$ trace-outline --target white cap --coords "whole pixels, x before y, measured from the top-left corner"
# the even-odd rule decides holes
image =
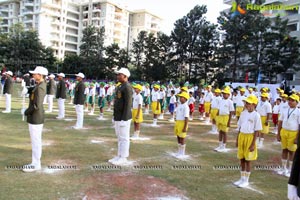
[[[52,74],[48,76],[51,78],[55,78],[55,76],[56,75]]]
[[[65,75],[64,73],[60,73],[56,75],[62,77],[63,77],[64,79]]]
[[[11,71],[8,71],[4,74],[9,74],[7,75],[13,76],[13,73]]]
[[[80,72],[81,73],[75,74],[75,76],[83,78],[86,76],[84,74]]]
[[[48,75],[48,71],[45,67],[37,66],[34,71],[28,71],[32,74],[39,74],[47,76]]]
[[[121,68],[121,69],[114,72],[117,74],[123,74],[129,78],[130,77],[130,73],[128,69],[126,68]]]

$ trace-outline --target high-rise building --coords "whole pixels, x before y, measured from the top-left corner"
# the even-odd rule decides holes
[[[138,37],[138,35],[141,31],[145,31],[148,33],[153,33],[156,37],[159,30],[160,32],[162,20],[159,16],[153,14],[146,10],[135,10],[134,12],[133,10],[130,16],[130,30],[129,45],[128,45],[131,50],[133,41]]]
[[[33,29],[37,31],[42,44],[53,49],[56,57],[62,59],[69,54],[79,54],[82,35],[82,31],[90,24],[98,28],[104,27],[105,31],[105,36],[104,45],[107,46],[113,43],[117,43],[122,48],[128,49],[129,41],[135,39],[139,31],[145,30],[156,34],[160,29],[161,18],[160,18],[145,11],[131,12],[124,6],[114,2],[113,0],[86,0],[82,1],[78,0],[8,0],[0,3],[0,30],[3,32],[9,32],[9,27],[16,23],[21,22],[24,26],[25,30]],[[138,20],[134,20],[132,32],[129,21],[130,15],[134,19],[141,17],[143,21]],[[130,33],[135,35],[129,36]]]

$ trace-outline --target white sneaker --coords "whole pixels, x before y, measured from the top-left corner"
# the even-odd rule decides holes
[[[82,129],[82,127],[72,126],[72,128],[78,130]]]
[[[284,176],[289,177],[290,177],[291,174],[287,169],[284,174]]]
[[[103,120],[103,116],[99,116],[98,118],[97,116],[97,120]]]
[[[189,118],[189,121],[193,121],[193,118]]]
[[[218,146],[218,147],[213,150],[215,151],[219,151],[222,147],[223,146]]]
[[[154,127],[158,127],[158,125],[154,123],[152,123],[151,126]]]
[[[280,169],[282,170],[278,170],[277,173],[279,175],[283,175],[287,173],[287,169]]]
[[[224,147],[221,147],[221,148],[216,151],[218,152],[222,152],[220,153],[225,152],[228,150]]]
[[[116,161],[121,157],[117,156],[107,161],[110,163],[112,163]]]
[[[175,121],[174,118],[172,118],[167,121],[171,122],[174,122]]]
[[[233,184],[237,186],[239,186],[242,182],[243,184],[243,179],[241,177],[239,180],[234,182]]]
[[[211,123],[209,121],[205,121],[205,124],[210,125]]]
[[[204,118],[203,117],[199,117],[199,120],[204,120]]]
[[[244,188],[248,186],[249,186],[249,182],[248,181],[244,181],[237,186],[240,188]]]
[[[208,132],[211,134],[215,134],[213,135],[218,134],[218,131],[212,130]]]
[[[7,111],[6,110],[2,111],[2,113],[11,113],[11,111]]]
[[[84,112],[88,112],[88,109],[85,109]]]
[[[163,116],[162,117],[161,115],[157,118],[161,120],[164,119]]]
[[[87,114],[89,115],[93,115],[95,114],[91,112],[89,113]]]
[[[21,171],[28,173],[29,173],[41,170],[41,166],[35,166],[31,164],[29,165],[25,165],[23,170]]]
[[[52,113],[52,111],[48,110],[46,110],[45,113]]]
[[[117,160],[111,163],[114,165],[123,165],[127,163],[128,162],[127,158],[125,158],[119,157],[118,160]]]
[[[58,117],[55,118],[59,120],[64,119],[64,117],[62,117],[56,116]]]

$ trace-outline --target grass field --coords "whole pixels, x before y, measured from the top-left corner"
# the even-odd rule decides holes
[[[203,124],[198,119],[190,122],[189,127],[186,152],[191,158],[184,160],[179,160],[169,155],[177,150],[176,139],[173,134],[173,124],[164,119],[159,121],[160,128],[153,128],[148,126],[151,122],[151,115],[146,115],[144,124],[141,130],[141,136],[150,138],[150,140],[131,142],[130,155],[129,160],[134,162],[133,165],[119,168],[114,168],[106,161],[116,155],[117,142],[111,122],[111,113],[105,112],[106,121],[100,121],[96,120],[97,115],[93,116],[85,115],[84,130],[73,130],[69,127],[75,124],[75,110],[72,105],[66,104],[66,117],[71,121],[56,120],[57,112],[46,114],[46,120],[44,125],[43,140],[42,171],[34,173],[25,173],[15,168],[31,162],[31,148],[27,122],[23,122],[20,112],[21,108],[21,98],[16,97],[20,88],[16,87],[12,107],[12,114],[0,114],[0,158],[1,176],[0,199],[130,199],[167,199],[224,200],[228,199],[232,200],[249,199],[264,200],[268,199],[277,200],[287,199],[286,194],[288,178],[277,175],[271,170],[253,170],[250,179],[251,187],[247,189],[236,188],[232,183],[240,178],[239,169],[228,169],[238,166],[239,162],[236,157],[235,138],[237,134],[235,130],[235,121],[230,130],[228,146],[231,150],[227,153],[217,153],[212,150],[218,145],[217,135],[207,134],[211,127]],[[269,134],[265,141],[265,148],[259,150],[259,158],[252,166],[274,166],[280,164],[280,145],[274,143],[275,136]],[[0,103],[0,109],[4,109],[5,99],[1,96]],[[52,167],[69,167],[74,169],[57,170]],[[54,102],[54,109],[57,110],[57,102]]]

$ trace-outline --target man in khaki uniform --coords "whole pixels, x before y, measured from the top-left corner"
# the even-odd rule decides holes
[[[58,75],[57,73],[58,81],[59,81],[57,85],[56,97],[58,100],[58,107],[59,113],[57,119],[63,119],[65,116],[65,108],[66,90],[66,85],[64,80],[65,74],[63,73],[59,73]]]
[[[53,111],[53,100],[56,88],[56,84],[54,80],[55,76],[56,75],[51,74],[49,77],[49,80],[47,84],[47,94],[48,110],[45,112],[50,113]]]
[[[45,78],[48,74],[48,70],[46,68],[38,66],[34,71],[30,71],[37,84],[33,90],[30,95],[29,107],[26,109],[24,114],[27,116],[27,120],[29,127],[32,149],[32,163],[28,165],[25,165],[23,171],[26,172],[33,172],[41,169],[42,142],[42,132],[44,121],[44,114],[43,101],[46,94],[46,85]]]
[[[116,71],[118,82],[122,83],[116,88],[116,95],[114,105],[114,109],[113,118],[115,122],[115,131],[118,138],[118,155],[112,159],[109,160],[109,162],[115,165],[123,165],[127,163],[127,158],[129,155],[130,139],[129,141],[130,135],[130,127],[132,116],[131,108],[132,104],[132,96],[133,91],[131,86],[128,82],[128,78],[130,77],[130,71],[126,68],[121,68],[120,70]]]
[[[6,101],[6,110],[2,111],[2,113],[10,113],[11,111],[11,97],[13,90],[13,82],[12,78],[13,74],[11,71],[9,71],[5,73],[6,79],[4,84],[3,93],[5,95]]]
[[[75,108],[77,117],[77,121],[75,126],[74,126],[71,128],[78,129],[82,129],[83,127],[84,114],[83,107],[85,100],[84,92],[85,90],[85,86],[83,82],[84,77],[85,77],[83,73],[79,73],[77,74],[76,75],[76,79],[78,82],[75,88],[74,101]]]

